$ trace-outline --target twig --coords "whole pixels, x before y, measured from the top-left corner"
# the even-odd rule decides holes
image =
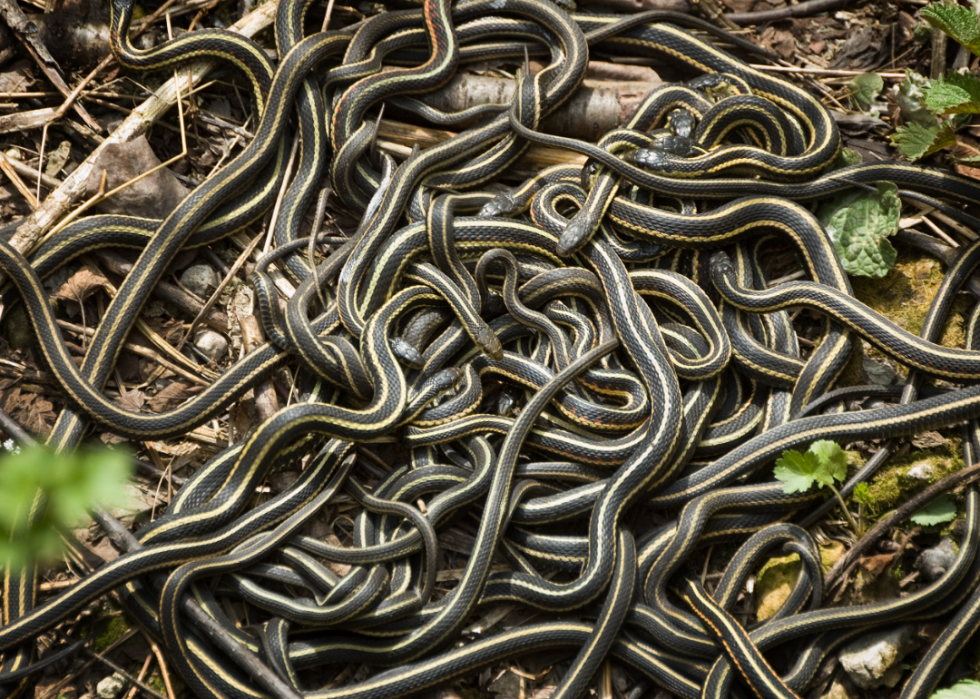
[[[149,643],[152,652],[157,660],[158,664],[167,694],[168,699],[175,699],[175,695],[164,655],[158,645],[148,634],[144,634]]]
[[[112,660],[105,656],[105,653],[97,653],[86,646],[84,649],[90,656],[106,665],[136,687],[155,699],[168,699],[154,690],[139,679],[131,674]]]
[[[742,13],[732,13],[725,15],[732,23],[739,25],[758,24],[777,21],[790,18],[807,16],[831,10],[848,4],[848,0],[807,0],[798,4],[774,10]]]
[[[148,654],[140,671],[137,676],[137,679],[141,682],[145,680],[146,675],[153,658],[152,653]],[[139,687],[135,686],[128,691],[125,699],[134,699],[136,693]]]
[[[36,209],[38,205],[38,200],[26,185],[12,166],[10,161],[4,153],[0,152],[0,168],[15,187],[26,200],[32,209]]]
[[[243,265],[263,237],[263,233],[259,233],[254,237],[245,250],[239,257],[219,285],[189,326],[187,331],[177,345],[176,350],[181,350],[202,319],[212,308],[229,282],[235,277],[238,271]]]
[[[754,68],[761,71],[795,73],[811,75],[819,75],[841,77],[848,77],[860,75],[867,71],[844,70],[817,68],[809,68],[790,66],[772,66],[760,64],[749,64]],[[876,74],[883,79],[888,79],[905,80],[905,73],[892,73],[880,72]]]

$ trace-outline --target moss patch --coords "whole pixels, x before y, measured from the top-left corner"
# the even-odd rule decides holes
[[[796,554],[792,554],[788,556],[769,559],[762,567],[757,577],[756,591],[757,599],[757,620],[762,621],[771,617],[780,609],[790,595],[793,585],[800,573],[801,567],[800,557]]]
[[[893,509],[906,500],[912,495],[922,490],[928,483],[920,479],[908,477],[908,472],[914,467],[928,464],[931,468],[932,474],[929,482],[933,482],[961,469],[963,465],[959,448],[959,440],[950,438],[946,446],[928,450],[912,450],[901,456],[892,457],[875,476],[869,486],[869,492],[873,501],[867,506],[867,514],[877,517]]]
[[[118,615],[99,622],[98,627],[98,631],[93,644],[95,652],[101,652],[107,648],[129,630],[130,626],[124,617]]]

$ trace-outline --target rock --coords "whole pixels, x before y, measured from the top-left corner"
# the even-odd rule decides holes
[[[851,697],[847,690],[841,682],[835,681],[831,686],[829,690],[821,699],[851,699]]]
[[[194,343],[198,349],[213,361],[218,362],[223,359],[228,350],[229,344],[228,340],[221,334],[211,329],[204,328],[200,330],[195,334]]]
[[[862,360],[862,367],[871,382],[878,385],[885,386],[891,385],[898,378],[898,374],[891,366],[865,356]]]
[[[914,625],[904,625],[899,627],[866,635],[851,643],[841,651],[839,658],[850,679],[858,686],[865,689],[873,689],[884,686],[895,687],[902,676],[901,660],[910,652],[918,648],[919,642],[916,637]]]
[[[169,169],[163,168],[157,170],[98,204],[99,213],[143,216],[162,219],[172,212],[189,192]],[[160,165],[160,161],[144,135],[127,142],[106,145],[97,157],[87,182],[87,197],[91,197],[101,190],[103,174],[106,178],[104,191],[108,191],[130,181]]]
[[[217,274],[210,266],[201,264],[202,265],[194,265],[184,270],[180,277],[180,283],[195,295],[204,299],[207,299],[212,291],[217,288],[220,281]]]
[[[502,675],[489,684],[487,688],[489,692],[495,694],[499,697],[511,697],[518,698],[521,694],[520,677],[514,673],[506,670]]]
[[[773,617],[786,601],[799,574],[801,565],[797,554],[784,557],[770,559],[763,567],[757,580],[756,593],[757,604],[756,615],[758,622]]]
[[[97,694],[102,699],[116,699],[125,690],[126,682],[123,677],[117,674],[114,674],[100,681],[97,686]]]
[[[939,579],[949,568],[955,559],[955,552],[951,541],[947,536],[935,547],[923,551],[917,558],[916,567],[927,581],[932,582]]]
[[[924,460],[913,464],[906,473],[907,477],[913,479],[923,481],[930,481],[934,478],[936,474],[934,465],[928,461]]]

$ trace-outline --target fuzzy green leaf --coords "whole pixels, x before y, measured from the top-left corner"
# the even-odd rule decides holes
[[[847,462],[846,453],[836,442],[829,440],[820,440],[812,443],[808,450],[808,454],[813,454],[818,460],[822,467],[822,483],[833,486],[836,481],[845,481],[847,474]]]
[[[976,55],[980,55],[980,22],[974,12],[970,9],[953,4],[941,3],[934,3],[922,9],[921,16],[931,25],[938,28]]]
[[[912,161],[925,157],[953,144],[955,140],[955,127],[948,122],[930,127],[923,126],[915,121],[898,127],[891,137],[892,144],[896,147],[903,156]]]
[[[948,114],[971,114],[980,113],[980,80],[974,75],[950,71],[945,77],[929,82],[925,90],[924,101],[925,106],[935,113]]]
[[[883,78],[876,73],[869,72],[858,75],[852,79],[850,84],[854,100],[862,110],[867,110],[871,103],[877,98],[884,86]]]
[[[980,699],[980,683],[973,680],[961,680],[951,687],[938,690],[931,695],[930,699]]]
[[[873,501],[870,491],[869,485],[865,482],[858,482],[855,486],[852,492],[852,495],[855,501],[862,505],[867,506],[871,505]]]
[[[785,493],[805,492],[817,481],[822,467],[816,456],[809,453],[803,454],[794,450],[788,450],[777,460],[774,472],[776,479],[784,483],[783,489]]]
[[[846,147],[839,150],[835,158],[832,162],[827,171],[832,171],[859,164],[863,161],[862,156],[858,152]]]
[[[932,526],[953,520],[956,514],[956,510],[955,506],[946,495],[941,495],[926,506],[918,511],[910,517],[911,521],[922,526]]]
[[[22,565],[40,558],[56,556],[62,547],[59,531],[75,526],[87,511],[97,505],[110,505],[121,496],[131,470],[130,461],[125,453],[103,449],[56,455],[41,446],[23,449],[20,453],[9,453],[0,457],[0,564]],[[44,504],[31,522],[27,522],[27,511],[39,491],[44,494]]]
[[[857,195],[849,194],[840,195],[819,207],[817,214],[831,239],[846,271],[851,275],[881,278],[891,269],[898,255],[887,238],[897,232],[901,205],[894,183],[878,183],[877,193],[864,192]]]

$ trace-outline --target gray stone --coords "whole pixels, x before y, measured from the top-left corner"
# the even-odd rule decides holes
[[[863,357],[862,362],[863,369],[869,380],[874,384],[885,386],[891,385],[898,376],[897,372],[890,366],[886,364],[867,357]]]
[[[180,283],[195,295],[204,299],[207,299],[212,291],[217,288],[220,281],[217,274],[210,266],[201,264],[199,265],[194,265],[184,270],[180,277]]]
[[[228,350],[229,342],[223,335],[213,330],[207,329],[201,329],[195,335],[194,344],[198,349],[213,361],[218,362],[223,359]]]
[[[955,551],[951,540],[947,536],[935,547],[922,551],[916,562],[916,566],[926,580],[932,582],[942,577],[955,560]]]
[[[861,637],[844,648],[839,655],[840,661],[852,682],[863,689],[873,689],[884,686],[893,687],[900,681],[902,673],[901,662],[904,657],[919,646],[913,625],[904,625],[899,627],[869,634]]]
[[[115,699],[121,695],[126,686],[126,682],[124,678],[118,674],[114,674],[105,678],[98,683],[97,688],[98,696],[102,699]]]

